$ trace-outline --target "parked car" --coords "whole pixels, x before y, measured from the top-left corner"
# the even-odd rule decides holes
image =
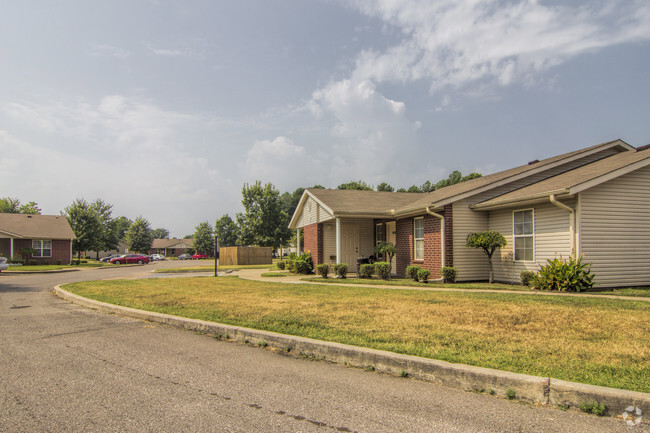
[[[117,265],[122,264],[129,263],[146,264],[150,262],[149,257],[141,254],[125,254],[118,257],[114,258],[110,260],[110,263],[117,264]]]
[[[191,260],[192,258],[192,256],[188,254],[182,254],[177,258],[180,260]]]
[[[7,259],[4,257],[0,257],[0,271],[8,269]]]
[[[149,256],[149,257],[151,261],[161,261],[166,259],[164,255],[158,254],[153,254]]]
[[[206,259],[207,257],[207,255],[202,253],[194,253],[196,254],[192,255],[192,259]]]
[[[100,258],[99,262],[108,262],[112,259],[115,258],[120,257],[123,255],[121,254],[113,254],[111,255],[106,257]]]

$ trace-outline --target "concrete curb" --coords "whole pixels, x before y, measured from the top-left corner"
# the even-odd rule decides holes
[[[56,295],[69,302],[100,311],[210,334],[223,338],[272,348],[285,352],[341,364],[400,375],[405,373],[412,377],[459,389],[478,392],[486,392],[503,397],[507,396],[506,391],[515,391],[515,398],[533,403],[577,407],[584,402],[596,401],[607,405],[607,413],[612,416],[620,416],[630,406],[641,409],[643,413],[650,414],[650,394],[563,381],[558,379],[539,377],[485,368],[464,365],[371,349],[240,327],[140,310],[105,303],[75,295],[57,286],[53,290]]]

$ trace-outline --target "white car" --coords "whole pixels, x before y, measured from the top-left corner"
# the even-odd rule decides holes
[[[154,261],[161,260],[161,261],[166,259],[164,255],[158,254],[152,254],[150,257],[151,260]]]
[[[7,259],[4,257],[0,257],[0,271],[8,269]]]

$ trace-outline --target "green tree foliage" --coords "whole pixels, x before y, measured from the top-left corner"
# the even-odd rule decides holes
[[[367,190],[371,191],[375,189],[374,188],[365,182],[361,180],[357,181],[351,181],[340,185],[335,189],[342,190]]]
[[[195,227],[195,230],[193,238],[193,247],[197,252],[206,254],[210,256],[214,256],[214,232],[212,227],[206,220]]]
[[[2,197],[0,200],[0,213],[13,213],[30,214],[34,214],[41,215],[41,210],[35,202],[31,201],[26,204],[22,205],[19,199],[15,198],[7,197]]]
[[[151,248],[154,239],[152,230],[149,221],[141,216],[138,216],[128,229],[126,233],[125,239],[130,251],[133,251],[143,253],[147,253]]]
[[[100,220],[97,213],[91,204],[84,199],[76,199],[71,205],[65,208],[63,213],[66,217],[76,237],[72,243],[73,252],[76,252],[79,260],[82,251],[94,249],[98,243],[101,233],[102,228]]]
[[[385,182],[383,182],[379,184],[376,189],[377,191],[392,192],[394,191],[394,188],[392,186]]]
[[[239,235],[239,231],[237,226],[230,216],[226,214],[216,221],[215,228],[215,232],[220,246],[225,247],[236,246]]]
[[[438,182],[434,185],[434,189],[439,189],[448,186],[456,184],[470,180],[476,178],[483,176],[479,173],[470,173],[469,175],[463,176],[461,172],[456,170],[449,175],[447,179],[442,180]]]
[[[133,221],[123,216],[114,219],[113,221],[115,233],[118,240],[124,240],[127,232]]]
[[[494,231],[486,231],[484,232],[476,232],[468,234],[466,242],[466,247],[475,248],[481,248],[488,257],[489,273],[489,283],[492,283],[494,278],[494,273],[492,261],[492,256],[496,249],[505,246],[507,242],[505,238],[501,233]]]
[[[97,258],[99,258],[99,251],[104,251],[116,249],[120,239],[118,236],[118,227],[113,218],[111,217],[113,205],[106,203],[102,199],[98,199],[90,205],[99,222],[99,229],[96,236],[96,243],[92,247],[97,253]]]
[[[263,185],[257,180],[254,185],[244,184],[242,191],[242,202],[245,212],[237,214],[237,221],[239,228],[241,245],[271,246],[275,249],[279,247],[284,240],[289,239],[290,233],[288,228],[289,216],[282,208],[278,190],[270,183]]]
[[[392,269],[392,261],[397,251],[397,249],[395,245],[389,242],[382,241],[376,245],[374,251],[377,256],[385,257],[383,258],[388,260],[388,262]]]
[[[157,228],[152,230],[153,235],[155,240],[156,239],[169,239],[170,235],[170,234],[169,230],[162,228]]]

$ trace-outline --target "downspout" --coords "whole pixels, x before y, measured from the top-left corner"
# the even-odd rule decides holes
[[[556,200],[555,194],[551,194],[549,197],[551,203],[556,206],[564,210],[568,211],[570,215],[569,228],[571,244],[571,253],[572,257],[576,258],[576,247],[575,249],[576,244],[575,223],[575,210],[572,208]]]
[[[430,215],[434,216],[440,220],[441,232],[441,262],[443,268],[445,265],[445,217],[442,215],[431,211],[428,205],[425,210]],[[436,282],[443,282],[445,278],[440,278],[435,280],[430,280]]]

